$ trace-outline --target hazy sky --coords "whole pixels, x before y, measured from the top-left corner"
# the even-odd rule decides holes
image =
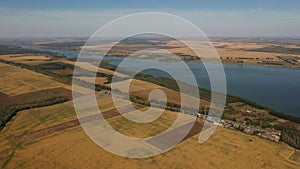
[[[166,12],[180,16],[190,21],[200,28],[205,33],[209,36],[300,36],[300,1],[296,0],[285,1],[281,0],[257,0],[249,1],[239,0],[235,1],[231,0],[218,1],[186,0],[177,1],[173,0],[151,0],[147,1],[137,0],[133,1],[117,0],[104,1],[88,0],[83,1],[73,0],[68,1],[60,0],[28,0],[24,1],[16,0],[0,0],[0,37],[8,37],[71,36],[89,36],[106,23],[112,20],[122,16],[138,12]]]

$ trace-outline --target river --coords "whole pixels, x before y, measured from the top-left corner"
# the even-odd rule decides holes
[[[288,68],[267,66],[235,65],[224,65],[225,75],[226,73],[227,89],[227,93],[233,95],[239,96],[258,103],[275,109],[290,115],[300,117],[300,68]],[[139,59],[129,58],[131,63],[136,63],[124,67],[128,68],[130,66],[131,70],[136,70],[141,67],[145,66],[150,62],[159,64],[163,64],[180,76],[182,81],[189,83],[190,77],[185,75],[185,73],[177,67],[179,63],[173,62],[160,62],[153,60]],[[210,83],[204,65],[199,62],[188,62],[187,64],[195,75],[199,87],[203,88],[210,89]],[[58,50],[46,50],[49,51],[61,53],[68,57],[73,58],[78,56],[78,52],[74,51]],[[168,77],[168,75],[158,70],[151,69],[143,72],[156,76]],[[116,65],[119,64],[122,58],[114,57],[109,57],[106,59],[111,60],[111,63]],[[213,67],[212,63],[207,65]]]

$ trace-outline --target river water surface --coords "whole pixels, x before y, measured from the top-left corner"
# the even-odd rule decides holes
[[[300,117],[300,68],[289,68],[265,66],[235,65],[223,65],[225,70],[227,85],[227,93],[233,95],[239,96],[266,106],[270,107],[287,114]],[[130,68],[132,70],[138,70],[139,68],[147,66],[151,61],[151,64],[162,64],[176,73],[182,81],[189,83],[190,77],[185,74],[186,73],[178,68],[179,63],[173,62],[160,62],[151,60],[128,58],[132,64],[124,65],[126,68]],[[210,89],[210,82],[205,68],[203,64],[199,62],[188,62],[187,64],[195,75],[199,87],[203,88]],[[74,51],[58,50],[47,50],[49,51],[61,53],[68,57],[73,58],[78,56],[78,52]],[[168,77],[168,75],[158,70],[152,69],[143,72],[156,76]],[[122,58],[116,57],[107,57],[106,59],[111,61],[112,64],[117,65],[122,61]],[[221,71],[219,70],[213,70],[214,64],[206,64],[211,67],[213,71]]]

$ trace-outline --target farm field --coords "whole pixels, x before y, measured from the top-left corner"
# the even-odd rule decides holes
[[[223,1],[127,1],[46,1],[0,1],[0,108],[0,169],[300,169],[300,9],[300,1],[261,0],[238,2],[233,0]]]
[[[90,140],[80,126],[77,118],[85,118],[86,123],[91,123],[97,112],[91,111],[89,116],[76,116],[72,100],[60,104],[20,111],[0,132],[0,167],[5,168],[28,168],[32,166],[36,168],[98,168],[118,168],[122,166],[129,168],[162,168],[166,166],[173,168],[252,168],[299,168],[299,151],[295,150],[282,142],[274,142],[255,136],[245,134],[236,130],[231,130],[219,127],[212,137],[202,145],[198,143],[199,132],[203,125],[203,121],[198,119],[189,133],[180,144],[166,153],[147,159],[132,159],[119,157],[103,150]],[[12,103],[21,103],[28,98],[36,98],[54,95],[62,95],[71,100],[71,84],[65,84],[55,81],[52,77],[26,69],[6,64],[0,62],[0,76],[4,79],[3,84],[0,88],[0,98]],[[158,134],[168,129],[178,116],[177,112],[165,110],[159,118],[150,123],[136,123],[121,116],[117,112],[109,91],[96,91],[98,105],[110,125],[121,133],[128,136],[144,138]],[[136,79],[126,80],[127,75],[120,73],[114,74],[125,79],[111,84],[106,84],[108,81],[107,77],[96,77],[96,84],[108,86],[116,85],[120,91],[126,91],[126,84],[130,84],[129,91],[132,96],[136,96],[143,100],[148,100],[150,92],[156,89],[163,91],[169,102],[180,105],[180,92],[152,83]],[[59,75],[70,78],[72,66],[63,63],[74,65],[75,62],[64,59],[48,60],[42,57],[37,65]],[[236,102],[228,105],[242,112],[252,110],[260,117],[271,117],[266,110],[261,110],[243,103]],[[186,106],[192,106],[194,101],[200,102],[200,106],[209,106],[210,102],[183,94],[189,99]],[[298,123],[276,118],[276,124],[299,127]],[[157,148],[166,149],[165,143],[159,143],[149,139],[147,143]],[[230,114],[226,116],[243,122],[246,115],[242,114]],[[14,60],[8,60],[17,63],[21,63],[29,65],[35,65],[24,62],[28,56],[23,55]],[[110,76],[115,72],[102,68],[97,71]],[[91,77],[80,76],[80,81],[93,82]],[[85,63],[82,68],[91,71],[89,63]],[[139,105],[140,111],[147,111],[148,107]],[[128,106],[129,101],[120,101],[122,106]],[[126,109],[126,114],[135,113],[130,109]],[[156,100],[162,100],[161,96],[156,96]],[[178,132],[183,125],[178,127]]]
[[[77,78],[83,81],[90,82],[88,83],[93,83],[101,85],[103,85],[107,82],[107,78],[103,77],[94,77],[96,78],[83,76],[81,77]]]
[[[0,104],[0,108],[7,106],[12,105],[29,102],[33,100],[38,100],[44,98],[55,96],[63,96],[70,100],[72,99],[72,91],[68,89],[62,87],[59,87],[55,88],[40,90],[32,92],[29,92],[17,95],[10,96],[3,93],[0,93],[0,100],[1,100]]]
[[[126,88],[127,84],[130,84],[129,90],[130,94],[136,96],[140,97],[144,99],[148,99],[150,92],[155,89],[158,89],[164,92],[168,101],[176,104],[180,104],[181,103],[180,99],[180,93],[176,91],[148,82],[140,80],[134,79],[130,80],[126,80],[105,85],[108,86],[112,86],[110,85],[116,86],[117,89],[124,92],[128,90]],[[187,99],[185,107],[186,106],[193,106],[193,102],[194,103],[199,100],[201,106],[208,106],[211,104],[207,101],[202,99],[198,99],[194,97],[185,94],[181,94]],[[155,98],[156,99],[161,101],[163,98],[159,96],[154,96]]]
[[[241,168],[298,168],[299,163],[297,163],[298,153],[293,154],[293,150],[283,143],[277,143],[239,132],[222,128],[217,128],[216,132],[208,141],[203,144],[198,144],[198,139],[199,135],[195,135],[179,144],[173,149],[161,155],[145,159],[131,159],[119,157],[108,152],[99,147],[88,138],[80,126],[75,127],[64,130],[30,142],[19,144],[12,140],[12,136],[17,135],[49,126],[75,118],[75,113],[70,102],[62,104],[20,112],[2,132],[0,136],[1,144],[1,154],[0,163],[3,168],[25,168],[27,167],[46,168],[118,168],[121,166],[128,168],[160,168],[166,166],[173,168],[230,168],[234,167]],[[170,112],[163,115],[161,119],[151,125],[147,124],[142,128],[146,133],[142,133],[140,129],[140,124],[129,123],[123,126],[124,120],[122,117],[118,116],[109,119],[109,123],[118,130],[124,134],[131,136],[137,136],[144,137],[158,133],[169,125],[166,125],[176,118],[175,113]],[[101,95],[103,96],[109,100],[105,95]]]
[[[217,51],[219,56],[224,64],[237,64],[237,60],[243,60],[243,64],[258,65],[266,65],[292,67],[299,67],[299,62],[296,60],[300,60],[299,54],[294,54],[278,50],[278,51],[272,50],[265,52],[261,49],[276,48],[296,49],[295,50],[299,49],[299,45],[278,45],[270,43],[262,43],[240,42],[234,42],[223,40],[213,40],[212,43]],[[166,44],[175,47],[168,50],[175,53],[180,53],[190,55],[195,55],[191,50],[187,48],[182,46],[178,41],[170,41]],[[209,62],[214,60],[210,57],[209,54],[205,55],[205,52],[200,51],[201,56],[204,56],[203,61],[207,61]],[[188,42],[190,46],[196,46],[197,42],[191,40],[186,42]],[[293,64],[285,61],[283,59],[293,60]],[[284,58],[280,59],[279,57]]]
[[[34,55],[18,54],[12,54],[10,55],[1,55],[0,59],[6,60],[7,61],[11,61],[17,63],[21,63],[31,65],[35,65],[43,63],[46,61],[49,62],[53,61],[52,60],[49,56],[43,55]]]
[[[282,66],[287,67],[299,67],[299,49],[300,49],[299,45],[289,44],[281,44],[268,42],[260,43],[254,42],[250,40],[240,40],[232,41],[225,39],[212,39],[212,43],[221,59],[224,64],[236,64],[242,60],[243,64],[256,65]],[[110,51],[109,56],[118,56],[123,57],[131,53],[127,51],[134,51],[138,50],[143,49],[142,55],[138,56],[133,55],[134,57],[159,60],[166,61],[175,61],[170,57],[169,59],[168,52],[180,55],[184,60],[193,61],[200,61],[192,57],[196,54],[181,42],[175,40],[171,40],[153,41],[149,40],[141,44],[137,43],[119,43],[114,49]],[[195,40],[190,39],[185,41],[190,47],[194,47],[198,46],[201,48],[196,51],[201,56],[203,61],[210,62],[214,62],[215,60],[206,49],[207,44],[199,44],[199,42]],[[92,46],[86,46],[83,48],[90,49],[95,49],[95,54],[104,55],[103,51],[108,49],[109,45],[116,44],[116,42],[108,42],[103,44]],[[146,48],[152,46],[148,43],[158,44],[163,50],[158,50],[154,51],[145,49]],[[72,45],[68,46],[68,42],[66,40],[66,48],[70,48],[74,49]],[[162,55],[165,57],[161,58],[153,55],[153,53]],[[74,47],[78,50],[82,49],[82,45]],[[51,46],[51,42],[47,45]]]
[[[8,95],[16,95],[41,90],[55,88],[60,87],[64,87],[69,88],[69,87],[61,83],[55,81],[51,79],[51,77],[46,76],[29,70],[10,65],[2,63],[0,63],[0,75],[1,79],[0,84],[0,92],[4,93]]]
[[[78,61],[77,66],[82,68],[86,70],[94,72],[96,69],[97,71],[98,72],[106,74],[111,75],[115,74],[114,75],[121,78],[128,77],[127,75],[121,73],[106,69],[99,67],[97,68],[93,65],[89,63],[83,62],[79,62]],[[69,64],[74,65],[77,63],[73,61],[63,61],[63,62]]]
[[[273,66],[296,67],[300,66],[299,62],[300,60],[299,53],[300,45],[287,42],[282,42],[278,39],[274,41],[268,41],[268,39],[240,39],[212,38],[211,40],[212,44],[215,48],[224,64],[236,64],[242,60],[243,64]],[[181,55],[182,58],[191,61],[199,61],[194,58],[195,53],[188,48],[178,40],[169,40],[165,39],[161,40],[146,40],[139,43],[140,41],[128,43],[117,43],[112,40],[114,39],[108,39],[108,42],[103,44],[86,46],[83,48],[90,49],[95,49],[95,54],[104,55],[103,51],[108,49],[112,45],[118,45],[108,54],[111,56],[118,56],[123,57],[128,54],[128,51],[134,51],[147,48],[148,47],[155,47],[155,44],[159,44],[161,48],[173,53]],[[74,46],[75,39],[62,38],[55,41],[43,42],[44,43],[35,42],[31,45],[38,48],[48,46],[49,48],[60,49],[81,50],[83,47],[82,39],[77,41],[76,45]],[[168,54],[164,56],[167,58],[160,58],[153,55],[153,53],[157,54],[162,53],[166,54],[163,49],[159,52],[151,50],[145,50],[142,56],[136,56],[141,58],[162,60],[167,61],[172,61],[172,58],[168,58]],[[203,61],[214,62],[214,60],[206,50],[207,44],[201,44],[198,51],[201,56]],[[191,39],[185,39],[185,42],[192,47],[199,45],[199,41]],[[55,47],[58,44],[63,45]]]

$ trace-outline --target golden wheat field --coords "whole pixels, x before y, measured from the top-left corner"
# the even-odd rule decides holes
[[[71,103],[67,103],[58,105],[24,111],[19,113],[1,133],[0,137],[1,143],[0,163],[3,168],[163,168],[167,166],[170,168],[229,168],[276,168],[280,169],[287,168],[298,168],[300,164],[296,162],[299,157],[294,157],[293,153],[293,149],[284,144],[270,141],[236,131],[222,128],[218,128],[211,138],[206,142],[202,144],[197,143],[199,135],[195,135],[179,144],[173,149],[163,154],[154,157],[143,159],[133,159],[120,157],[110,153],[99,147],[89,139],[80,126],[71,128],[25,143],[18,144],[11,137],[17,135],[65,121],[75,118],[75,114]],[[163,114],[162,121],[158,121],[153,125],[146,125],[141,128],[132,123],[124,124],[124,120],[117,116],[109,120],[112,125],[122,133],[133,136],[145,136],[145,132],[150,135],[159,132],[163,129],[174,119],[175,113],[170,113]]]
[[[173,90],[157,85],[156,84],[144,81],[135,79],[130,79],[122,81],[113,83],[114,84],[107,84],[107,86],[117,86],[118,89],[123,92],[128,91],[126,87],[129,83],[129,93],[132,95],[142,97],[140,98],[148,99],[150,94],[152,90],[157,89],[158,89],[164,92],[166,97],[168,101],[176,104],[180,104],[181,97],[180,96],[181,94],[185,96],[187,101],[185,105],[186,106],[192,106],[190,105],[194,103],[193,101],[199,101],[201,106],[206,106],[210,104],[208,101],[201,99],[197,99],[194,97],[189,95],[183,94]],[[160,97],[155,98],[158,100],[162,100],[164,98]]]
[[[98,168],[166,168],[202,168],[246,168],[265,168],[276,169],[293,168],[297,169],[300,165],[300,153],[282,142],[274,142],[237,131],[218,127],[216,131],[208,141],[200,145],[198,141],[199,134],[191,135],[172,149],[164,153],[151,158],[139,159],[126,158],[118,156],[106,151],[94,143],[87,135],[78,123],[72,100],[64,103],[55,105],[21,111],[12,119],[0,133],[0,168]],[[104,92],[96,92],[97,103],[102,112],[113,112],[113,113],[107,121],[115,130],[127,136],[143,138],[156,135],[164,131],[170,127],[178,115],[177,112],[168,111],[164,111],[159,118],[150,123],[139,123],[133,122],[119,115],[114,113],[115,106],[111,96]],[[55,81],[50,77],[29,70],[6,64],[0,63],[0,72],[1,78],[0,87],[0,91],[8,95],[16,95],[46,89],[61,87],[70,89],[71,85],[66,85]],[[170,89],[152,83],[134,79],[134,80],[125,80],[106,85],[118,85],[121,91],[126,91],[126,84],[130,84],[129,90],[131,94],[147,100],[152,90],[158,89],[164,92],[170,102],[180,104],[180,93]],[[96,77],[96,83],[103,84],[106,82],[106,78]],[[202,106],[211,104],[207,101],[197,99]],[[97,70],[101,73],[111,74],[112,72],[106,69]],[[91,82],[92,78],[86,77],[80,77],[85,81]],[[140,111],[147,111],[149,107],[140,107]],[[129,101],[124,101],[120,104],[124,106],[128,105]],[[202,125],[203,121],[197,119],[197,123]],[[191,96],[187,96],[191,101],[196,99]],[[65,63],[74,64],[75,62],[69,61]],[[127,75],[119,74],[124,77]],[[91,112],[92,115],[97,112]]]
[[[24,93],[36,91],[45,89],[49,89],[59,87],[63,87],[70,88],[70,87],[63,84],[55,81],[51,79],[52,78],[26,69],[2,63],[0,63],[0,92],[2,92],[8,95],[16,95]]]

